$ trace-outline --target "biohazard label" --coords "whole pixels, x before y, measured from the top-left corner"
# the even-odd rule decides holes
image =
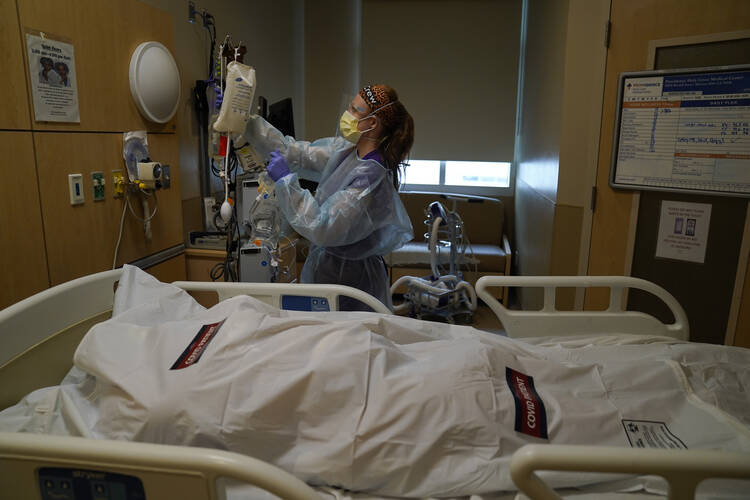
[[[622,419],[622,423],[629,441],[632,447],[645,448],[680,449],[687,449],[687,446],[676,436],[670,431],[665,423],[657,421],[635,420]]]
[[[202,326],[197,334],[189,345],[183,352],[171,367],[170,370],[176,370],[185,368],[197,363],[206,348],[210,342],[218,332],[220,328],[226,320],[220,322]]]
[[[521,373],[506,366],[506,380],[513,395],[515,403],[515,431],[546,440],[548,437],[546,411],[543,402],[535,390],[533,377]]]

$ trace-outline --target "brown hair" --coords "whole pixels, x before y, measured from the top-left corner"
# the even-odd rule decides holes
[[[413,144],[414,134],[414,120],[400,101],[396,92],[392,87],[384,84],[364,87],[359,93],[370,107],[372,113],[381,108],[385,108],[377,114],[381,119],[384,129],[383,135],[384,139],[377,148],[383,158],[386,168],[392,172],[394,187],[398,190],[400,182],[401,172],[408,164],[406,160]]]

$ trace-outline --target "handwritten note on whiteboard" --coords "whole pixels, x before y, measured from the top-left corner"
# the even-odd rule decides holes
[[[719,71],[667,74],[655,76],[622,76],[620,119],[618,125],[616,158],[613,164],[612,186],[617,187],[640,187],[656,189],[680,189],[750,196],[750,68],[736,71]]]

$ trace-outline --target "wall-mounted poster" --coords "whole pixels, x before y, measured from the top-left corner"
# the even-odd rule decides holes
[[[27,30],[25,34],[35,117],[35,121],[71,122],[80,123],[74,49],[73,45],[52,35]]]
[[[710,224],[711,204],[680,202],[663,200],[661,207],[661,212],[656,253],[657,257],[700,263],[704,262]]]

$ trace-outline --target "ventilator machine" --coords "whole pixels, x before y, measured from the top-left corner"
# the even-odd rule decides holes
[[[405,276],[398,279],[391,287],[392,295],[401,284],[406,284],[408,290],[404,295],[404,302],[394,307],[396,313],[407,311],[413,316],[418,318],[438,317],[452,323],[457,321],[470,321],[477,304],[476,294],[471,284],[463,280],[459,265],[463,262],[466,245],[463,232],[463,221],[455,210],[449,211],[438,201],[431,203],[425,213],[426,217],[425,221],[428,231],[425,236],[429,243],[431,275],[424,277]],[[441,257],[441,249],[448,250],[447,269],[442,265],[445,259]]]

